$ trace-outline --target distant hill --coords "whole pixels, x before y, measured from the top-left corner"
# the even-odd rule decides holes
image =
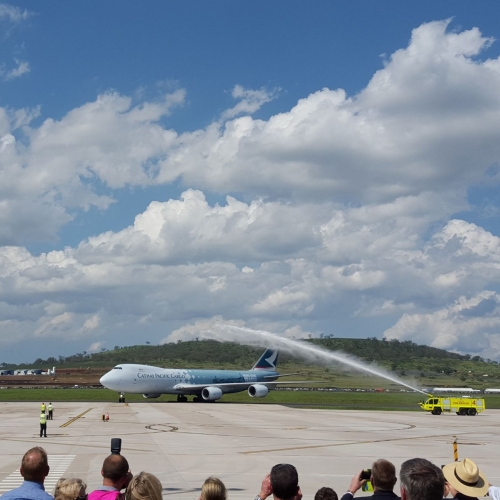
[[[255,348],[228,342],[223,343],[212,340],[196,340],[155,346],[141,345],[126,347],[115,346],[114,350],[106,350],[96,353],[79,353],[65,357],[38,359],[33,363],[25,363],[21,365],[8,365],[4,363],[0,365],[4,368],[24,367],[29,368],[48,368],[53,366],[64,368],[110,367],[120,363],[137,363],[176,367],[193,367],[250,368],[262,352],[262,348]],[[457,374],[466,378],[470,372],[484,376],[500,377],[500,366],[498,362],[483,359],[478,356],[462,355],[423,345],[418,345],[411,341],[383,340],[375,338],[360,339],[327,337],[323,338],[302,340],[332,351],[340,351],[354,356],[368,363],[374,363],[400,375],[417,374],[421,376],[436,374]],[[308,364],[285,353],[281,353],[280,365],[308,366]],[[332,365],[332,370],[343,370],[342,365]]]

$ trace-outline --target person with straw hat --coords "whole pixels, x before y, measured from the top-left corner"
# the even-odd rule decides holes
[[[443,471],[449,492],[456,498],[462,500],[466,500],[472,498],[484,497],[488,493],[489,483],[485,476],[480,472],[478,467],[475,462],[465,457],[461,462],[454,462],[443,467]]]

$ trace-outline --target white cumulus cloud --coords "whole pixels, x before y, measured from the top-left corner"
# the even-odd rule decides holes
[[[155,101],[139,101],[111,90],[55,119],[40,115],[42,109],[0,109],[0,342],[6,344],[31,338],[58,341],[64,338],[100,349],[105,338],[109,345],[132,343],[147,329],[148,338],[172,341],[199,337],[219,322],[272,331],[295,337],[334,332],[341,335],[348,322],[358,322],[357,334],[414,340],[461,351],[490,352],[500,360],[498,320],[499,236],[465,219],[469,208],[468,189],[482,183],[497,186],[498,176],[493,166],[500,161],[500,61],[482,56],[493,41],[477,29],[450,31],[448,21],[426,23],[414,30],[408,45],[391,55],[357,95],[350,96],[342,89],[321,89],[299,100],[291,109],[261,120],[249,116],[277,95],[268,91],[235,87],[232,96],[240,101],[203,129],[180,132],[165,125],[172,109],[185,103],[185,90],[176,90]],[[43,253],[29,252],[29,243],[56,238],[62,226],[74,223],[96,208],[104,213],[127,189],[169,188],[161,199],[155,198],[124,229],[95,232],[72,246]]]

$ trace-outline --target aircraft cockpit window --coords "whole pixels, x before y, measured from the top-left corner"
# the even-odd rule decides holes
[[[117,366],[112,369],[120,369],[121,371],[122,367],[121,366]]]

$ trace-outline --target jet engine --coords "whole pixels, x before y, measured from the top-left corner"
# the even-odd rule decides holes
[[[255,398],[260,398],[265,397],[268,395],[269,391],[268,387],[264,385],[259,384],[256,384],[249,386],[248,391],[249,396]]]
[[[153,398],[157,398],[161,396],[161,393],[151,393],[147,394],[143,394],[143,397],[149,399]]]
[[[214,401],[219,399],[222,397],[223,393],[221,389],[216,387],[207,387],[202,390],[202,396],[204,400],[210,401]]]

